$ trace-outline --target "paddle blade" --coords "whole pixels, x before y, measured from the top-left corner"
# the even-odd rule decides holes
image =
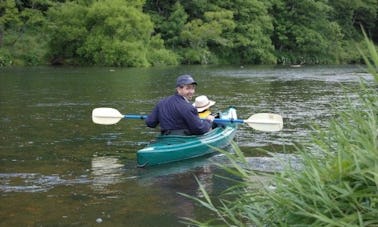
[[[278,131],[282,130],[283,126],[283,120],[281,116],[277,114],[267,113],[259,113],[253,115],[246,120],[243,121],[248,124],[248,125],[256,130],[265,131],[272,131],[270,132]]]
[[[119,111],[113,108],[95,108],[92,112],[92,121],[97,124],[108,125],[116,124],[118,122],[124,117]]]

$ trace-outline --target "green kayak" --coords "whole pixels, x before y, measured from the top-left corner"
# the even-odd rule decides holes
[[[163,135],[159,135],[154,142],[150,143],[147,147],[137,151],[137,163],[139,167],[151,166],[184,160],[206,155],[215,152],[212,147],[222,148],[230,144],[236,134],[237,124],[230,121],[222,121],[225,123],[218,123],[216,128],[205,134],[200,136]],[[230,120],[237,119],[236,110],[233,108],[229,108],[228,110],[220,114],[220,119]]]

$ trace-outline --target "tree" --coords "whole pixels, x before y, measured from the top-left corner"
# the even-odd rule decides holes
[[[219,49],[217,52],[232,63],[249,64],[266,64],[275,63],[276,59],[274,55],[274,47],[271,41],[270,37],[273,31],[272,19],[268,12],[268,5],[260,1],[254,0],[237,0],[233,1],[217,1],[218,5],[233,12],[235,25],[236,25],[234,31],[229,31],[226,36],[230,38],[233,44],[232,48],[227,48]]]
[[[189,62],[194,63],[208,64],[211,53],[209,49],[210,44],[218,45],[224,47],[230,46],[231,44],[230,40],[229,40],[223,36],[225,32],[234,30],[235,24],[233,20],[233,13],[228,10],[221,9],[215,12],[205,12],[204,17],[205,22],[200,19],[196,19],[191,21],[185,25],[180,37],[182,41],[187,43],[189,47],[183,48],[191,54],[186,56],[186,57]]]
[[[83,46],[78,49],[78,52],[87,59],[97,64],[124,66],[149,66],[146,56],[148,43],[153,29],[153,26],[148,16],[141,11],[140,5],[132,6],[125,1],[121,0],[114,1],[109,0],[94,3],[89,9],[88,12],[86,25],[89,31],[88,35]]]
[[[148,15],[142,12],[143,1],[114,0],[106,0],[102,1],[97,1],[87,7],[73,2],[64,4],[50,11],[51,19],[54,25],[51,31],[53,35],[50,44],[52,50],[51,55],[56,59],[70,59],[80,63],[99,65],[144,67],[149,65],[147,54],[153,29],[153,25]]]
[[[279,57],[279,63],[288,64],[311,63],[309,64],[320,63],[325,63],[334,62],[337,58],[336,54],[340,48],[340,44],[338,41],[342,38],[341,30],[337,24],[328,20],[328,15],[331,9],[325,2],[321,1],[305,0],[301,1],[289,0],[278,0],[274,2],[271,12],[274,18],[274,32],[272,38]]]
[[[360,26],[363,26],[364,28],[370,36],[378,38],[377,32],[378,30],[378,2],[375,0],[335,0],[328,3],[333,9],[330,15],[332,19],[338,23],[342,28],[345,39],[350,39],[361,40],[363,35],[360,32]]]
[[[88,12],[88,8],[82,5],[75,3],[71,2],[67,2],[67,3],[50,8],[48,12],[49,23],[48,30],[50,34],[49,48],[49,52],[50,60],[52,64],[61,64],[66,63],[79,62],[80,56],[77,50],[84,45],[85,39],[89,32],[86,26],[86,16]]]
[[[3,41],[5,33],[8,30],[15,29],[13,28],[18,27],[21,22],[18,16],[18,11],[16,7],[15,1],[11,0],[0,1],[0,47],[4,46],[3,45]]]
[[[45,18],[41,10],[31,7],[22,7],[22,1],[5,0],[0,2],[0,65],[9,65],[11,64],[26,65],[42,64],[45,52],[45,34],[41,31],[46,22]]]
[[[179,34],[180,34],[186,23],[188,18],[188,15],[183,7],[180,3],[181,2],[176,2],[173,7],[171,12],[167,19],[164,19],[159,23],[155,25],[159,27],[160,34],[161,33],[163,38],[166,42],[167,46],[173,50],[176,49],[180,42]]]

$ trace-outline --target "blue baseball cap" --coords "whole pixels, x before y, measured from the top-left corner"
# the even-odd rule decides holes
[[[176,87],[178,87],[184,85],[194,84],[197,85],[197,82],[193,79],[191,75],[182,75],[178,77],[176,83]]]

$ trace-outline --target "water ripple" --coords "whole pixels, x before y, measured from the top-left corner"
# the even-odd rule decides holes
[[[7,192],[45,192],[59,185],[87,184],[91,181],[84,176],[79,178],[73,179],[63,179],[58,175],[44,175],[37,173],[0,173],[0,191]]]

